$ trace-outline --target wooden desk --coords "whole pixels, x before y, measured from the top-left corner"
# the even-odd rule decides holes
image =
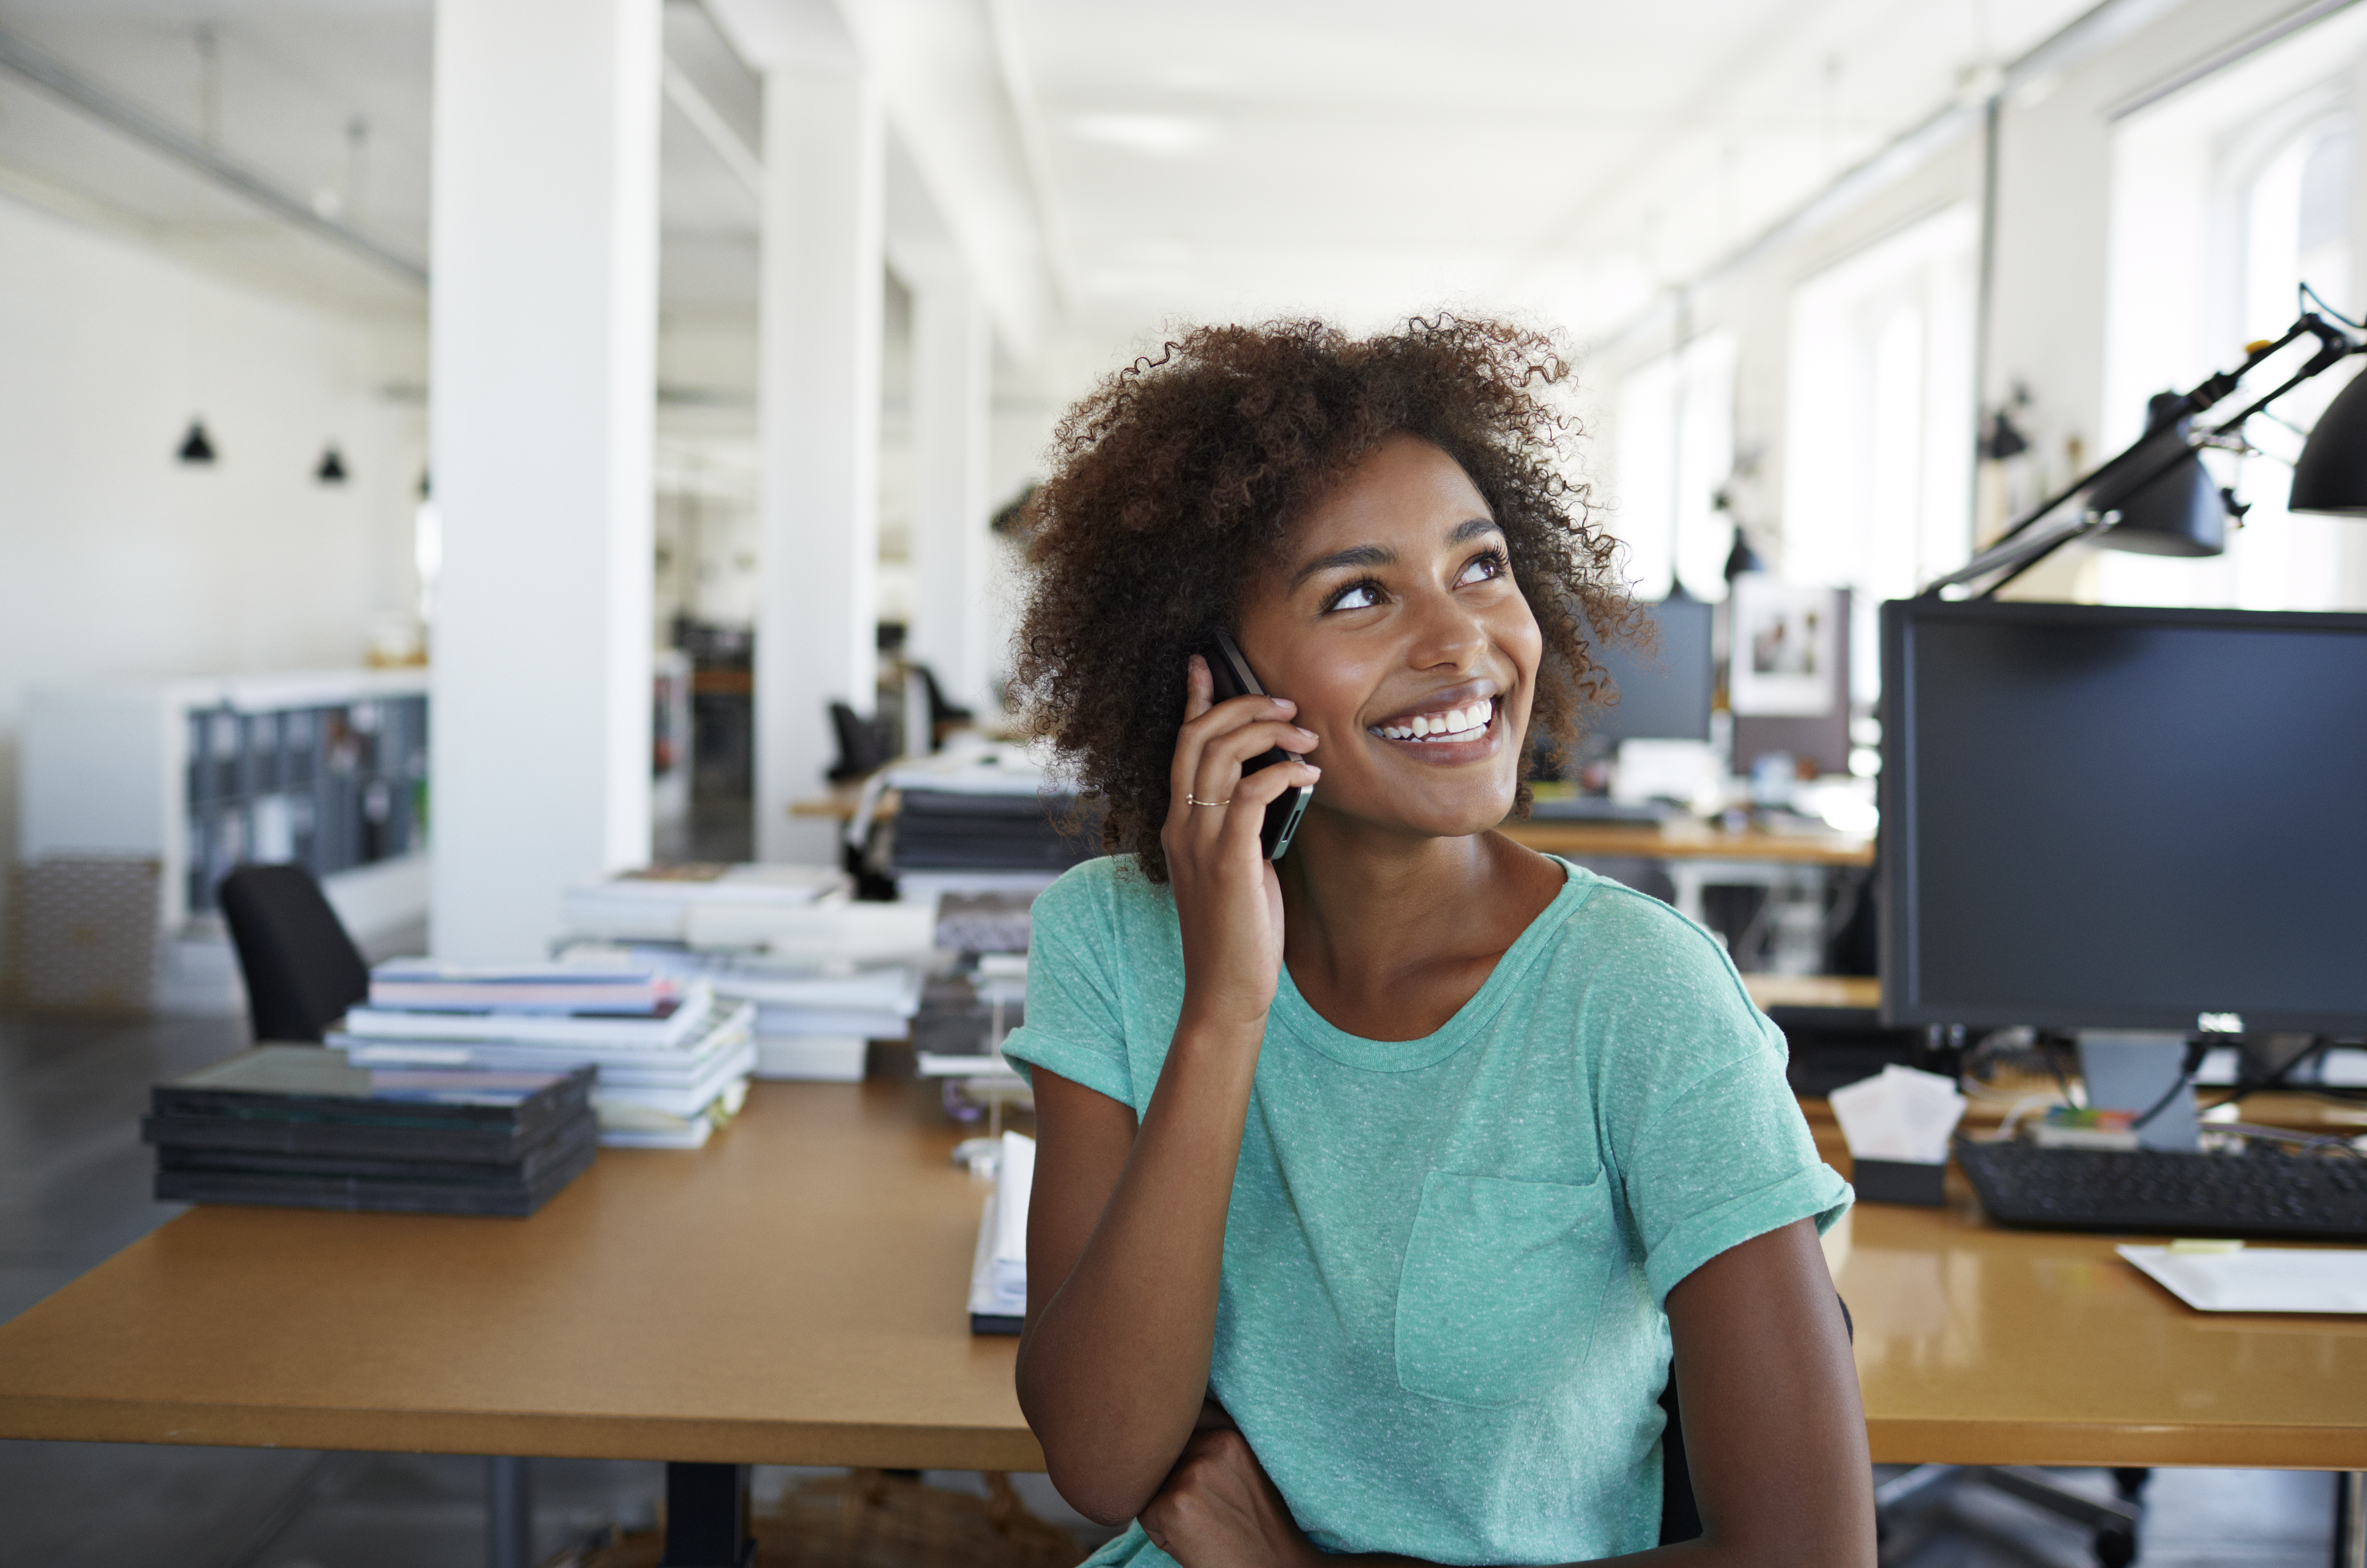
[[[2329,1316],[2204,1314],[2188,1308],[2113,1253],[2120,1237],[2008,1230],[1988,1224],[1961,1171],[1949,1168],[1947,1209],[1859,1203],[1826,1239],[1826,1255],[1855,1322],[1855,1354],[1874,1461],[1880,1462],[2367,1470],[2367,1320]],[[1802,1101],[1820,1154],[1846,1177],[1852,1164],[1826,1101]]]
[[[1753,829],[1733,834],[1699,825],[1669,829],[1652,824],[1536,819],[1507,821],[1501,830],[1516,841],[1540,851],[1582,858],[1587,856],[1869,868],[1874,857],[1871,840],[1838,834],[1780,834]],[[793,817],[851,820],[860,801],[860,784],[836,785],[828,795],[795,798],[787,808]],[[893,816],[897,797],[892,790],[883,796],[877,815]]]
[[[1779,1007],[1874,1010],[1880,1007],[1880,981],[1870,976],[1795,976],[1751,972],[1741,976],[1753,1003],[1763,1010]]]
[[[697,1153],[614,1150],[534,1219],[519,1222],[218,1208],[194,1209],[0,1329],[0,1437],[923,1468],[1042,1469],[1011,1389],[1014,1341],[969,1336],[963,1300],[983,1190],[946,1161],[955,1132],[912,1125],[902,1085],[757,1085],[741,1122]],[[1953,1211],[1862,1206],[1827,1247],[1856,1320],[1856,1353],[1876,1461],[2367,1469],[2367,1322],[2193,1314],[2113,1256],[2108,1238],[2005,1232],[1985,1224],[1960,1189]]]
[[[2367,1469],[2367,1322],[2345,1318],[2203,1314],[2191,1310],[2113,1254],[2114,1237],[2003,1231],[1986,1223],[1967,1192],[1947,1210],[1860,1204],[1827,1241],[1839,1288],[1855,1318],[1855,1348],[1873,1456],[1877,1462]]]
[[[789,816],[801,818],[829,818],[843,823],[852,820],[859,807],[863,786],[859,782],[834,786],[828,795],[794,798],[788,807]],[[895,791],[884,792],[875,815],[881,817],[894,816],[899,801]]]
[[[913,1126],[903,1085],[756,1085],[742,1119],[700,1152],[605,1150],[592,1170],[524,1222],[199,1206],[0,1328],[0,1437],[916,1468],[1042,1470],[1042,1453],[1023,1422],[1012,1386],[1015,1340],[971,1337],[965,1311],[968,1272],[985,1189],[948,1162],[957,1131]]]
[[[1753,829],[1734,834],[1698,825],[1671,829],[1648,824],[1590,822],[1531,818],[1506,822],[1501,830],[1516,841],[1536,850],[1575,857],[1626,857],[1675,862],[1707,861],[1740,863],[1869,867],[1874,859],[1871,840],[1830,833],[1781,834]]]

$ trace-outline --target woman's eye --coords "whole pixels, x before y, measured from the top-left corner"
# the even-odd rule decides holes
[[[1490,551],[1474,558],[1465,569],[1455,585],[1460,586],[1486,581],[1501,575],[1508,569],[1508,562],[1501,553]]]
[[[1372,608],[1380,602],[1374,585],[1367,583],[1357,583],[1343,589],[1334,595],[1329,606],[1331,610]]]

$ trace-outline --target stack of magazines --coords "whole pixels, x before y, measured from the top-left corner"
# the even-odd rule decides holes
[[[348,1010],[342,1027],[327,1038],[357,1066],[465,1068],[502,1072],[598,1069],[592,1097],[603,1143],[614,1146],[697,1148],[742,1105],[755,1059],[753,1005],[719,999],[705,978],[677,979],[649,970],[547,964],[481,968],[399,959],[374,969],[368,1003]]]
[[[868,1042],[905,1040],[920,1005],[923,972],[937,959],[931,948],[938,921],[934,897],[908,902],[861,902],[820,898],[803,905],[711,904],[694,908],[687,941],[581,935],[561,949],[561,962],[572,969],[641,971],[685,989],[704,984],[726,1002],[753,1002],[757,1077],[854,1081],[864,1077]]]
[[[355,1066],[342,1051],[277,1044],[250,1050],[152,1089],[152,1114],[142,1122],[142,1139],[156,1147],[158,1200],[455,1214],[521,1216],[530,1214],[588,1167],[596,1154],[597,1127],[590,1101],[592,1072],[510,1072]]]
[[[563,902],[568,928],[581,937],[614,941],[729,945],[708,939],[708,926],[727,927],[731,934],[752,926],[760,929],[786,912],[846,902],[851,880],[838,868],[791,864],[690,863],[646,867],[569,889]]]

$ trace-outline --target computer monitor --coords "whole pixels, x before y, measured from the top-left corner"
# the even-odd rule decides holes
[[[1657,647],[1595,645],[1590,653],[1616,683],[1617,703],[1589,714],[1579,745],[1582,759],[1606,755],[1621,739],[1710,739],[1714,678],[1712,663],[1712,604],[1689,598],[1671,598],[1643,607],[1658,630]]]
[[[1917,600],[1883,605],[1882,987],[1887,1021],[2133,1031],[2367,1034],[2367,615]]]

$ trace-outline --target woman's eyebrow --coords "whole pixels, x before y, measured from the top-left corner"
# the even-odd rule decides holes
[[[1294,590],[1312,576],[1327,570],[1346,568],[1386,566],[1395,564],[1399,558],[1395,551],[1382,546],[1367,544],[1352,547],[1319,558],[1300,566],[1291,582]]]
[[[1369,544],[1352,547],[1317,558],[1300,566],[1291,581],[1294,590],[1311,577],[1327,570],[1347,568],[1369,568],[1396,564],[1399,558],[1395,551],[1384,546]],[[1493,520],[1477,516],[1456,525],[1448,536],[1448,544],[1460,544],[1485,535],[1501,532]]]

